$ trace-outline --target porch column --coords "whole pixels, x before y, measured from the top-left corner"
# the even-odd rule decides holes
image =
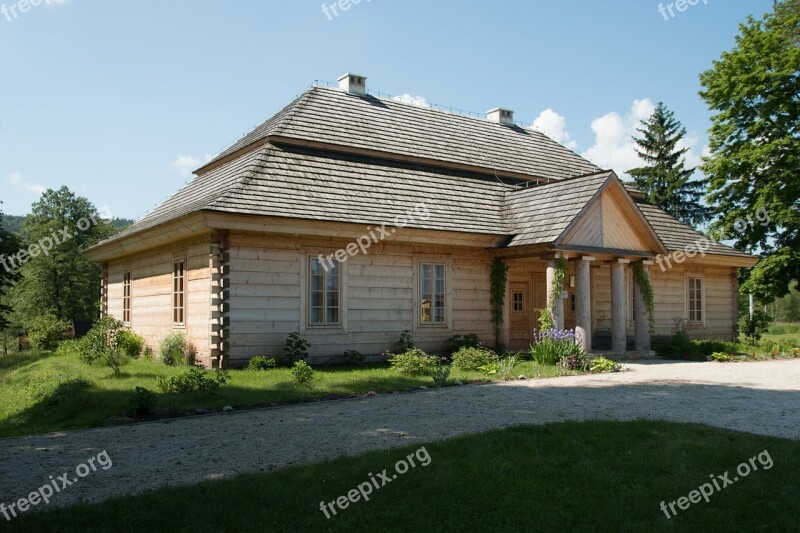
[[[650,320],[643,294],[638,284],[634,281],[633,285],[635,308],[635,350],[641,354],[646,355],[651,351],[651,345]],[[649,268],[653,263],[650,261],[642,261],[642,267],[645,277],[649,278]]]
[[[622,355],[626,354],[626,309],[625,286],[625,265],[631,261],[624,259],[618,259],[611,263],[612,317],[612,350],[615,354]]]
[[[564,314],[563,299],[561,296],[560,292],[563,291],[563,286],[558,288],[559,294],[552,303],[553,308],[552,311],[554,328],[561,330],[564,330]],[[553,288],[556,269],[556,260],[550,259],[547,263],[546,277],[547,293],[547,298],[549,302],[550,295],[553,293]]]
[[[591,263],[596,258],[588,256],[584,256],[575,262],[575,302],[576,324],[576,334],[579,338],[581,345],[585,352],[590,352],[592,348],[591,295]]]

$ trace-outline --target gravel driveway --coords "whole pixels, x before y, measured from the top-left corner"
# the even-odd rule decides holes
[[[663,362],[637,362],[626,365],[626,373],[522,381],[336,401],[179,419],[159,422],[0,440],[0,502],[11,503],[66,472],[74,479],[77,466],[105,449],[113,462],[113,467],[92,473],[56,495],[50,505],[68,505],[81,500],[96,502],[118,495],[138,493],[164,485],[192,484],[204,480],[226,478],[240,473],[264,471],[351,454],[433,440],[526,423],[537,424],[567,420],[599,419],[604,420],[660,419],[699,423],[765,435],[800,439],[800,360],[730,364]]]

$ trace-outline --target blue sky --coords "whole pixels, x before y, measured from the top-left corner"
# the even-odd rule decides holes
[[[43,189],[66,185],[119,217],[138,218],[190,180],[189,168],[221,150],[283,106],[317,79],[331,81],[350,70],[367,76],[369,89],[480,113],[497,106],[515,109],[517,121],[539,128],[600,165],[622,173],[636,164],[629,137],[639,118],[646,117],[656,101],[663,100],[689,130],[690,163],[695,163],[706,147],[710,113],[698,95],[698,75],[733,44],[739,25],[749,13],[759,17],[771,9],[772,0],[702,0],[682,11],[658,13],[659,2],[648,0],[459,1],[363,0],[346,11],[323,13],[321,0],[251,1],[174,0],[166,1],[53,0],[20,12],[19,0],[0,0],[0,98],[0,207],[6,214],[26,214]]]

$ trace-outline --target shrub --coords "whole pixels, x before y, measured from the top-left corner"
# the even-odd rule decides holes
[[[502,380],[507,381],[514,379],[516,376],[514,370],[518,362],[517,357],[512,355],[498,360],[498,367],[497,374]]]
[[[121,376],[121,367],[129,362],[129,357],[121,345],[121,340],[126,330],[122,322],[112,317],[104,317],[95,324],[80,342],[82,348],[81,357],[84,362],[90,365],[100,363],[112,369],[115,376]]]
[[[756,309],[752,316],[749,316],[745,318],[742,328],[742,332],[749,342],[754,345],[758,343],[764,333],[768,331],[770,323],[772,319],[764,312]]]
[[[500,369],[500,365],[499,358],[495,357],[492,360],[478,368],[477,370],[481,373],[488,376],[493,376],[499,373]]]
[[[437,358],[436,365],[432,369],[430,375],[432,378],[436,387],[440,388],[444,386],[449,378],[451,371],[451,365],[447,364],[445,358]]]
[[[389,360],[391,366],[396,369],[402,374],[412,376],[420,376],[429,375],[437,364],[438,359],[434,356],[430,356],[420,349],[413,348],[405,352],[397,355],[393,355]]]
[[[184,364],[192,364],[194,357],[193,351],[190,346],[185,337],[181,332],[174,332],[165,336],[159,343],[159,358],[162,363],[169,366],[174,366]]]
[[[356,350],[348,350],[344,352],[344,357],[347,362],[351,364],[359,364],[363,363],[365,358],[363,354]]]
[[[314,371],[305,361],[300,360],[295,362],[292,368],[292,381],[297,386],[306,386],[311,388],[315,376]]]
[[[63,339],[70,326],[66,321],[61,320],[50,314],[46,313],[33,317],[27,324],[27,336],[30,346],[44,350],[51,350],[55,348],[59,340]]]
[[[292,332],[288,337],[285,343],[285,349],[286,355],[290,363],[294,363],[298,361],[304,361],[308,356],[308,348],[311,346],[309,342],[303,338],[298,332]]]
[[[176,392],[174,393],[207,392],[215,391],[228,382],[230,378],[230,371],[218,369],[214,371],[213,377],[209,377],[209,371],[194,367],[181,374],[167,378],[161,377],[157,378],[157,386],[160,391],[164,393]]]
[[[621,370],[621,365],[613,361],[603,357],[591,359],[589,363],[589,368],[590,372],[595,373],[618,372]]]
[[[264,356],[256,356],[251,358],[248,364],[247,369],[251,370],[262,371],[276,368],[278,366],[276,358],[268,358]]]
[[[708,358],[709,361],[724,362],[730,362],[734,360],[734,355],[722,352],[716,352],[711,354]]]
[[[84,344],[79,340],[70,339],[59,342],[55,352],[56,356],[76,357],[80,358],[84,349]]]
[[[452,355],[453,366],[462,370],[478,370],[483,366],[488,365],[497,356],[494,352],[488,349],[480,347],[462,347]]]
[[[589,366],[589,358],[583,354],[573,354],[561,359],[558,363],[559,370],[563,372],[572,371],[580,371],[584,372],[588,370]]]
[[[132,394],[128,397],[128,401],[136,414],[141,416],[151,414],[156,404],[157,398],[156,394],[147,388],[136,386]]]
[[[532,358],[540,365],[555,365],[561,360],[572,355],[584,355],[584,351],[578,342],[575,332],[572,330],[560,330],[553,328],[544,332],[540,332],[535,335],[536,339],[530,350]]]
[[[686,333],[679,329],[669,340],[656,342],[654,347],[657,354],[662,357],[674,359],[691,359],[695,354],[694,345]]]
[[[144,339],[137,334],[129,330],[124,330],[120,333],[119,342],[119,346],[129,358],[137,358],[142,355],[144,344]]]
[[[476,333],[472,333],[465,335],[457,335],[453,336],[448,340],[453,344],[452,352],[457,352],[464,348],[480,348],[482,345]]]
[[[415,348],[413,339],[411,334],[409,330],[404,330],[400,335],[399,342],[400,352],[403,353],[407,352]]]

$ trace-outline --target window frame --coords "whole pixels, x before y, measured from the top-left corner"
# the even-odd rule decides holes
[[[187,262],[185,257],[182,258],[173,258],[172,263],[172,270],[171,274],[172,282],[172,308],[173,328],[178,329],[186,329],[187,307],[187,302],[186,298],[187,292]],[[182,283],[179,291],[176,283],[179,279]],[[177,265],[181,264],[180,277],[178,274]],[[177,306],[179,294],[181,298],[181,306]],[[181,321],[177,320],[179,309]]]
[[[686,278],[685,297],[685,305],[686,317],[690,324],[699,325],[705,325],[707,313],[705,297],[706,295],[706,289],[704,276],[696,274],[687,274]],[[699,281],[699,298],[694,299],[699,302],[700,321],[692,318],[692,301],[693,303],[692,291],[697,289],[693,289],[692,285],[694,281]],[[695,312],[699,311],[695,308]]]
[[[523,289],[524,290],[515,290],[511,291],[511,313],[517,315],[522,315],[526,314],[527,295],[527,291]],[[519,294],[522,295],[521,302],[521,309],[517,309],[516,306],[517,300],[516,302],[515,296]]]
[[[452,330],[452,310],[451,306],[452,298],[452,284],[450,281],[453,275],[449,258],[440,256],[430,257],[424,256],[415,259],[414,266],[414,296],[413,300],[414,308],[414,321],[415,329],[447,329]],[[442,280],[444,285],[442,293],[437,293],[431,292],[431,299],[434,300],[436,294],[443,294],[443,307],[441,308],[444,315],[442,321],[429,323],[423,321],[422,298],[423,281],[422,274],[424,265],[438,266],[442,267],[443,276]],[[433,281],[434,285],[431,289],[435,290],[435,284],[436,278],[434,269],[434,274]]]
[[[305,265],[306,272],[304,276],[306,286],[303,292],[305,297],[305,327],[311,329],[343,329],[345,324],[345,311],[346,307],[344,301],[345,287],[343,274],[346,264],[334,260],[335,269],[337,277],[337,290],[338,296],[337,300],[338,322],[328,322],[327,317],[327,311],[332,308],[327,305],[329,292],[328,285],[329,272],[325,270],[323,265],[319,260],[319,256],[312,255],[308,255]],[[323,308],[323,322],[319,323],[312,322],[312,311],[320,307],[313,305],[313,285],[312,281],[313,271],[313,262],[319,263],[323,271],[322,294]]]
[[[132,322],[132,269],[129,268],[123,271],[123,280],[122,285],[123,289],[122,306],[122,321],[126,326],[130,326]]]

